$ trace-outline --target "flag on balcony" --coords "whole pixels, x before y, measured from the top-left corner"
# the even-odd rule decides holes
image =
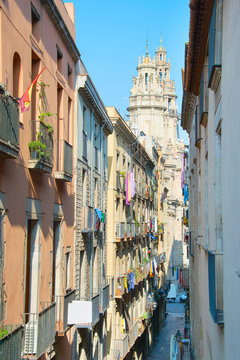
[[[20,99],[19,102],[21,110],[21,112],[24,112],[29,110],[31,100],[32,92],[33,87],[42,73],[46,67],[44,67],[31,84]]]

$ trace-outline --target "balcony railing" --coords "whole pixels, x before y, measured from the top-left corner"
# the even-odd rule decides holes
[[[37,358],[52,344],[55,340],[55,302],[39,313],[28,313],[24,314],[25,319],[24,332],[24,347],[23,352],[24,356],[33,358]]]
[[[19,116],[18,103],[9,95],[5,91],[1,86],[0,88],[0,155],[7,158],[17,158],[19,151]]]
[[[119,350],[111,349],[112,350],[108,350],[107,360],[120,360],[120,352]]]
[[[120,353],[120,358],[124,358],[128,351],[128,334],[121,334],[119,339],[115,339],[114,342],[114,349],[118,350]]]
[[[121,188],[121,177],[119,173],[117,171],[116,176],[116,187],[119,191]]]
[[[130,230],[131,224],[127,223],[126,226],[126,237],[130,237],[131,231]]]
[[[23,327],[19,325],[5,325],[0,327],[0,332],[3,334],[0,340],[0,359],[7,360],[17,360],[21,359],[22,344],[23,336]]]
[[[70,181],[72,180],[73,172],[73,149],[72,147],[67,141],[63,140],[57,140],[57,168],[55,174],[55,179],[60,180],[66,181]]]
[[[129,346],[130,347],[132,347],[136,341],[136,340],[138,336],[138,320],[133,326],[131,330],[128,332]]]
[[[111,275],[107,275],[106,277],[106,281],[109,286],[109,300],[113,300],[114,298],[114,276]]]
[[[67,318],[68,308],[68,304],[72,302],[75,298],[75,290],[74,290],[64,295],[58,295],[54,296],[54,300],[56,303],[56,331],[59,336],[64,335],[64,333],[68,328]]]
[[[99,312],[104,313],[106,311],[109,306],[110,290],[110,286],[109,284],[105,284],[103,287],[102,298],[101,311]]]
[[[28,168],[33,170],[39,172],[51,173],[53,165],[53,130],[42,121],[31,121],[32,133],[33,141],[29,143],[30,158],[28,161]]]
[[[82,132],[83,136],[83,157],[86,161],[87,159],[87,135],[84,131]]]
[[[68,325],[75,325],[80,328],[89,328],[93,326],[97,323],[99,319],[100,301],[100,295],[99,293],[97,294],[91,298],[81,298],[80,300],[76,300],[69,304],[68,307]]]

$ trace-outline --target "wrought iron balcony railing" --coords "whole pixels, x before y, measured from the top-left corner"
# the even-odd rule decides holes
[[[21,359],[22,344],[23,336],[23,329],[22,325],[3,325],[5,326],[0,326],[0,331],[2,335],[0,341],[0,359],[7,360],[17,360]]]
[[[17,158],[19,151],[19,116],[18,103],[0,86],[0,156],[7,158]]]
[[[57,166],[55,174],[55,179],[59,180],[68,181],[70,182],[72,180],[73,172],[73,150],[72,146],[66,141],[57,139],[57,159],[56,166]]]
[[[68,293],[64,295],[56,295],[52,298],[56,304],[56,332],[58,336],[64,335],[64,334],[68,328],[67,318],[68,310],[68,304],[72,302],[75,298],[75,290],[73,290]]]
[[[55,340],[55,302],[44,309],[44,310],[39,313],[24,313],[24,340],[23,355],[27,357],[35,358],[39,358],[46,350],[49,346],[53,344]]]
[[[120,353],[120,358],[124,358],[128,352],[128,334],[125,333],[120,335],[119,338],[114,340],[114,349],[118,350]]]
[[[42,121],[31,121],[32,133],[32,137],[34,140],[28,143],[30,154],[30,158],[28,161],[28,168],[38,172],[42,172],[51,173],[53,165],[53,132],[52,127],[49,126]]]

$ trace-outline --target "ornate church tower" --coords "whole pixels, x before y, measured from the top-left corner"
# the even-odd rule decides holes
[[[153,136],[162,147],[164,151],[170,141],[171,144],[176,144],[177,124],[177,117],[175,87],[175,82],[170,80],[170,71],[171,67],[170,62],[166,57],[166,51],[161,42],[160,46],[155,53],[156,54],[152,59],[148,52],[148,44],[146,50],[146,55],[141,59],[139,56],[139,63],[137,69],[138,73],[137,77],[133,76],[133,86],[131,90],[129,108],[130,122],[133,128],[135,127],[140,130],[141,130],[148,136]]]

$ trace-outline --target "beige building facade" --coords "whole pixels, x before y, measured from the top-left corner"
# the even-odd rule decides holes
[[[114,107],[108,107],[107,110],[114,127],[113,134],[108,137],[108,167],[109,171],[108,194],[107,250],[107,271],[114,279],[114,298],[108,310],[108,358],[113,359],[118,356],[128,359],[144,359],[153,343],[153,336],[157,334],[164,322],[165,310],[164,301],[161,297],[159,291],[161,261],[158,256],[159,234],[157,219],[158,193],[158,182],[156,176],[155,164],[149,155]],[[128,182],[132,173],[135,190],[135,194],[131,193],[131,198],[128,205]],[[155,151],[155,160],[158,164],[158,155]]]

